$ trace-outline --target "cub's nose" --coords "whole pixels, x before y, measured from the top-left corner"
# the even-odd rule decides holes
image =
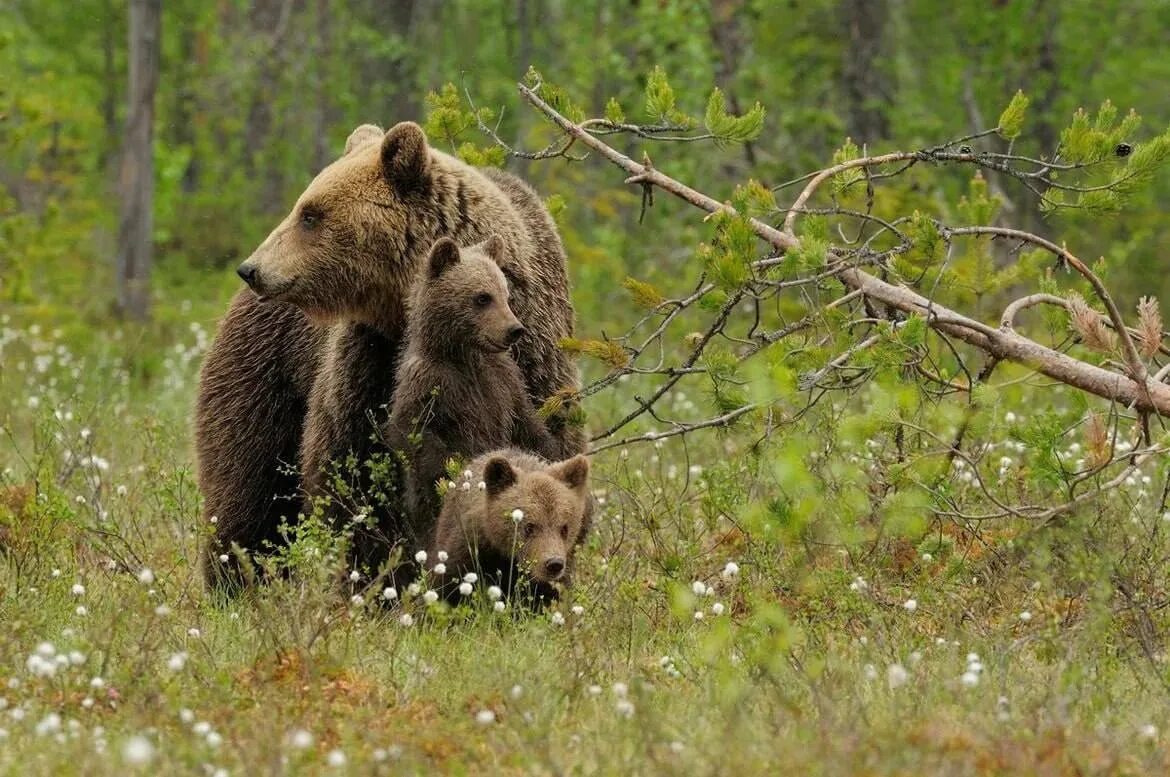
[[[508,329],[505,337],[507,345],[511,345],[515,343],[526,334],[526,329],[521,325],[518,324]]]
[[[237,273],[242,280],[246,282],[250,286],[254,286],[258,271],[256,265],[251,265],[246,262],[237,267]]]
[[[545,561],[545,570],[548,577],[554,580],[560,577],[564,571],[565,567],[565,561],[561,558],[552,558]]]

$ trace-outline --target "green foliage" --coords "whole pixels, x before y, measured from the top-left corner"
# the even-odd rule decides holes
[[[997,131],[1001,138],[1011,141],[1016,140],[1022,132],[1027,109],[1030,101],[1021,90],[1016,92],[1009,104],[1000,115],[997,125]]]
[[[652,285],[628,276],[623,282],[623,286],[630,294],[635,304],[648,309],[655,309],[665,301],[665,297]]]
[[[610,341],[570,338],[562,338],[559,342],[559,347],[566,352],[587,356],[598,360],[615,369],[625,367],[629,362],[629,354],[620,344]]]
[[[716,88],[711,92],[706,108],[704,122],[709,133],[713,135],[717,142],[728,143],[728,142],[741,143],[754,140],[761,134],[766,113],[758,101],[742,116],[736,117],[727,112],[725,98],[721,89]]]
[[[667,125],[685,128],[692,127],[695,121],[676,107],[674,91],[668,81],[664,69],[660,66],[656,66],[649,74],[645,89],[645,112],[652,119]]]
[[[604,115],[606,119],[614,124],[622,124],[626,123],[626,116],[620,104],[615,98],[611,97],[607,102],[605,108]]]

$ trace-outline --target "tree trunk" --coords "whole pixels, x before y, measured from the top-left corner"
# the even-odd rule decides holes
[[[121,208],[117,260],[117,309],[120,314],[135,320],[144,320],[149,317],[150,274],[152,261],[153,201],[153,134],[154,102],[160,67],[161,0],[129,0],[129,100],[121,162],[120,190]]]
[[[872,144],[888,135],[888,120],[881,106],[887,104],[891,90],[883,83],[882,73],[878,66],[883,49],[884,34],[890,10],[888,0],[842,0],[840,11],[845,30],[843,76],[846,101],[846,122],[848,132],[858,145]]]

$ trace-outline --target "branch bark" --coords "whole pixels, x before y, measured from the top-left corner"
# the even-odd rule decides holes
[[[889,283],[856,268],[849,268],[838,276],[847,287],[889,307],[908,314],[923,315],[932,328],[956,338],[998,359],[1021,363],[1053,379],[1100,397],[1170,417],[1170,386],[1149,381],[1144,369],[1134,372],[1140,381],[1070,357],[1016,333],[1009,328],[994,328],[943,306],[906,287]],[[562,115],[539,96],[536,91],[521,83],[517,86],[522,97],[574,140],[628,173],[625,183],[655,186],[709,213],[735,212],[731,206],[717,201],[650,166],[638,163]],[[825,170],[813,177],[797,202],[800,207],[820,183],[834,174],[850,167],[917,158],[917,154],[900,152],[862,161],[856,160]],[[787,228],[782,231],[756,219],[747,219],[753,232],[780,252],[798,249],[801,241]]]

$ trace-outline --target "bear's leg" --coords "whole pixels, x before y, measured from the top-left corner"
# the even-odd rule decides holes
[[[321,367],[310,396],[299,460],[307,497],[304,510],[313,510],[313,498],[331,497],[325,516],[337,524],[353,518],[364,507],[372,508],[371,524],[354,532],[353,563],[375,571],[400,535],[401,493],[400,475],[391,463],[380,467],[371,459],[389,454],[378,429],[384,423],[392,397],[399,342],[364,324],[339,324],[332,328]],[[348,487],[340,494],[331,483],[330,466],[344,463],[352,456],[358,467],[357,472],[337,472]]]
[[[204,578],[212,588],[231,588],[242,582],[232,547],[233,543],[251,552],[278,540],[281,516],[295,516],[300,505],[295,465],[306,409],[307,385],[319,338],[301,312],[288,305],[258,303],[250,291],[236,295],[202,367],[196,407],[195,437],[204,520],[214,521],[213,533],[203,547]],[[222,553],[230,555],[227,563],[220,561]]]

